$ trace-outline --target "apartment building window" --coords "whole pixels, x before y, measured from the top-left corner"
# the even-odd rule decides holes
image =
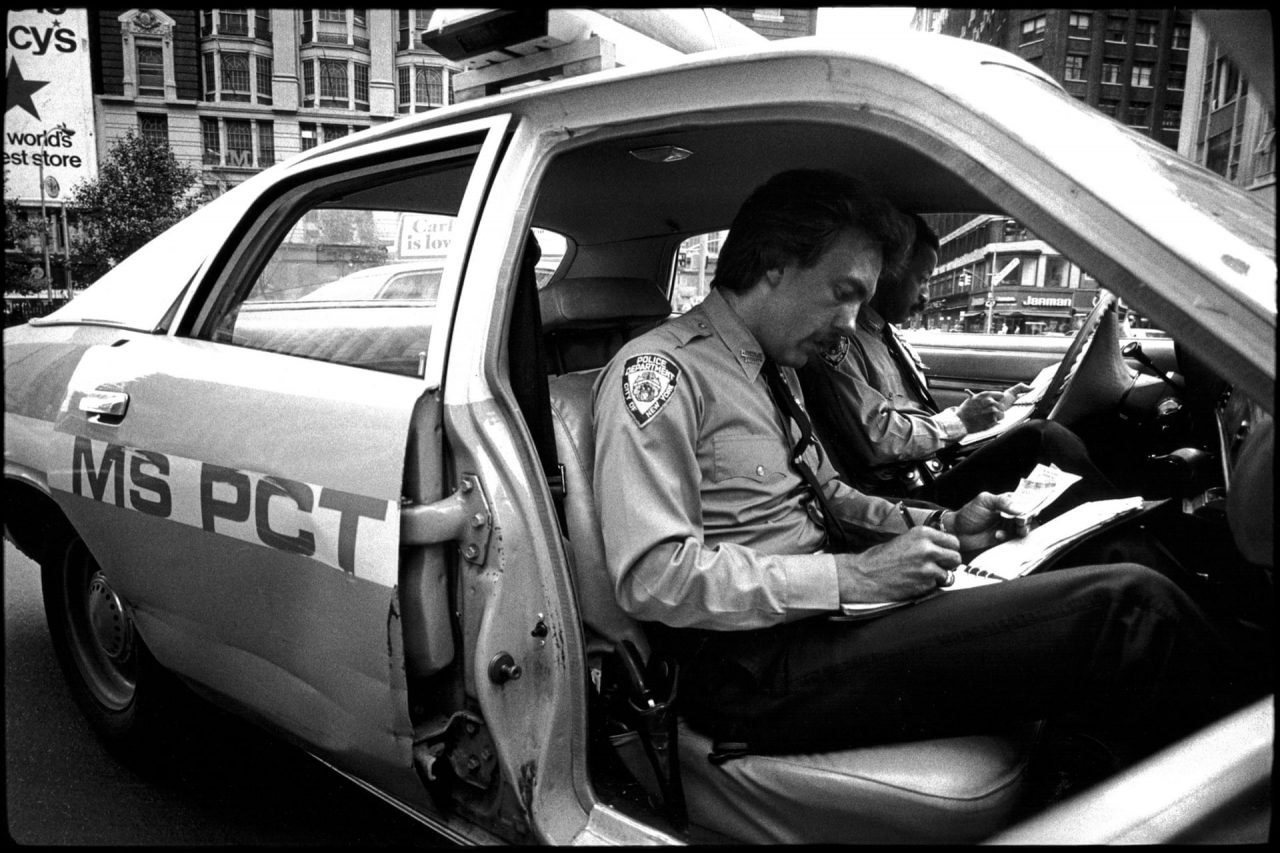
[[[138,113],[138,120],[139,135],[145,139],[154,143],[167,146],[169,142],[167,116],[163,114],[154,114]]]
[[[1121,84],[1122,63],[1117,61],[1104,61],[1101,66],[1101,83],[1117,84]]]
[[[349,107],[347,65],[346,61],[324,60],[319,60],[320,102],[322,106]]]
[[[201,118],[201,127],[203,150],[203,161],[205,165],[217,166],[221,165],[221,143],[219,123],[217,118]]]
[[[1107,20],[1105,40],[1109,42],[1122,43],[1126,42],[1127,19],[1123,17],[1113,16],[1109,16]]]
[[[1205,165],[1209,169],[1223,176],[1228,176],[1229,154],[1231,146],[1231,131],[1228,130],[1210,137],[1208,141]]]
[[[1046,26],[1046,16],[1040,15],[1023,21],[1021,25],[1021,43],[1025,44],[1039,39],[1043,39]]]
[[[1168,90],[1181,91],[1185,89],[1186,75],[1186,67],[1181,65],[1170,65],[1166,80]]]
[[[256,87],[258,102],[264,104],[272,104],[272,93],[273,61],[271,57],[263,56],[256,56],[256,72],[257,76]]]
[[[398,26],[398,37],[397,50],[406,50],[423,46],[420,40],[420,33],[428,28],[431,10],[421,9],[416,10],[403,9],[399,11]]]
[[[1182,112],[1180,107],[1168,106],[1163,109],[1162,116],[1162,128],[1166,130],[1178,130],[1180,126]]]
[[[1119,101],[1114,99],[1100,99],[1098,103],[1098,109],[1104,113],[1114,118],[1118,115]]]
[[[323,142],[328,142],[345,137],[349,132],[347,126],[343,125],[326,124],[322,125],[323,135]]]
[[[1259,126],[1259,137],[1254,149],[1254,180],[1267,179],[1274,179],[1276,152],[1274,119],[1264,118]]]
[[[1213,66],[1212,81],[1212,100],[1209,108],[1216,110],[1234,101],[1237,97],[1239,86],[1239,74],[1235,64],[1225,57],[1219,57]]]
[[[273,165],[275,161],[274,148],[274,122],[260,120],[257,122],[259,155],[258,159],[258,165],[263,168]]]
[[[310,61],[304,61],[302,64],[303,88],[303,102],[304,106],[313,106],[315,97],[315,78],[314,63]]]
[[[301,143],[300,150],[305,151],[314,148],[318,143],[317,126],[313,123],[300,123],[299,127],[300,141]]]
[[[220,100],[227,101],[249,101],[251,97],[250,74],[249,69],[248,54],[242,53],[220,53],[221,77],[219,89]]]
[[[1140,20],[1136,21],[1135,32],[1135,44],[1143,46],[1152,46],[1156,44],[1157,22],[1149,20]]]
[[[1079,54],[1067,54],[1065,62],[1065,79],[1071,81],[1081,81],[1085,80],[1085,64],[1086,56]]]
[[[225,123],[227,155],[227,166],[239,168],[251,168],[253,164],[253,142],[251,121],[226,118]]]
[[[444,86],[444,69],[438,66],[416,65],[414,66],[399,66],[398,71],[398,111],[402,113],[423,111],[431,108],[445,105]]]
[[[345,10],[337,9],[319,9],[319,21],[327,23],[346,23],[346,14]]]
[[[246,9],[219,10],[218,29],[219,35],[225,35],[248,36],[248,17]]]
[[[1091,23],[1091,15],[1087,13],[1074,12],[1069,14],[1068,25],[1070,30],[1074,33],[1082,33],[1088,31]]]
[[[353,63],[354,77],[354,98],[357,108],[369,109],[369,64]]]
[[[1145,127],[1148,125],[1150,105],[1148,103],[1136,102],[1131,102],[1128,107],[1127,116],[1127,124],[1136,127]]]
[[[366,10],[362,8],[353,9],[353,22],[355,27],[362,27],[366,26]]]
[[[158,96],[163,97],[165,93],[164,56],[162,47],[158,44],[136,41],[137,93],[141,96]]]
[[[1172,48],[1184,50],[1189,49],[1191,28],[1187,25],[1174,25],[1172,29]]]
[[[1152,63],[1144,63],[1134,62],[1131,74],[1131,85],[1137,87],[1151,87],[1153,67]]]
[[[216,79],[215,56],[211,52],[203,55],[203,85],[204,99],[207,101],[213,101],[216,97]]]

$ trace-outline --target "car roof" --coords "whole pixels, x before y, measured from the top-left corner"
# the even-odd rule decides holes
[[[1150,315],[1160,316],[1175,337],[1201,337],[1201,350],[1213,344],[1202,328],[1205,311],[1222,315],[1235,356],[1274,374],[1275,273],[1274,210],[1168,149],[1072,98],[1040,70],[1001,49],[944,36],[906,32],[895,39],[833,41],[816,37],[785,40],[746,50],[707,51],[659,66],[613,70],[570,78],[410,116],[318,147],[257,175],[196,214],[222,205],[224,221],[236,220],[258,192],[323,157],[335,164],[398,137],[474,119],[510,116],[516,140],[528,145],[536,133],[559,139],[539,181],[531,224],[567,235],[580,247],[725,229],[748,192],[779,170],[805,166],[838,169],[861,177],[903,208],[920,212],[985,212],[1010,214]],[[386,209],[420,210],[423,194],[406,180],[399,200],[384,186],[368,202]],[[671,144],[692,152],[686,160],[662,165],[638,160],[632,150]],[[76,300],[49,318],[54,323],[108,309],[112,300],[98,300],[77,313]],[[194,276],[202,260],[187,243],[183,255]],[[217,229],[201,225],[206,244]],[[137,276],[121,285],[136,294]],[[1162,289],[1141,289],[1158,280]]]

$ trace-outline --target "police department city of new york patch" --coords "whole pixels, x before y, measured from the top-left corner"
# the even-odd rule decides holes
[[[623,364],[622,391],[628,410],[639,426],[643,427],[655,417],[671,398],[681,371],[678,365],[662,356],[646,353],[631,357]]]
[[[831,347],[822,353],[822,357],[827,364],[833,368],[837,368],[844,360],[850,345],[849,339],[841,334],[836,343]]]

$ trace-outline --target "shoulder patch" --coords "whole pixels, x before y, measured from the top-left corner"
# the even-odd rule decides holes
[[[665,406],[674,392],[681,370],[673,361],[656,354],[642,353],[627,359],[624,364],[622,379],[622,392],[628,410],[639,426],[643,427],[655,417]]]
[[[833,368],[837,368],[844,360],[849,349],[850,344],[849,340],[846,336],[840,335],[836,343],[822,354],[822,358],[827,364]]]

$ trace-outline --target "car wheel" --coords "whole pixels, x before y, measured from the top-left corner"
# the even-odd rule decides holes
[[[54,538],[41,565],[45,611],[55,652],[76,703],[96,731],[112,746],[145,747],[162,727],[156,724],[174,695],[174,684],[148,651],[109,580],[79,535],[65,534]]]

